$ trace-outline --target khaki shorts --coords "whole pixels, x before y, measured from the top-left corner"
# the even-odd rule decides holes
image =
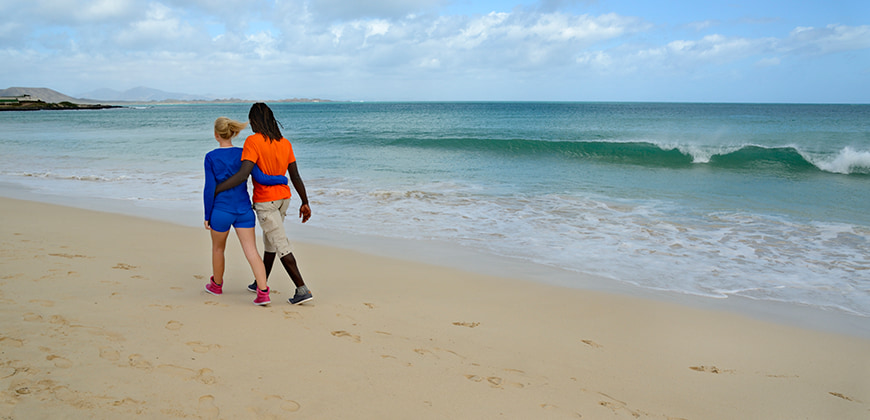
[[[285,231],[284,222],[290,202],[290,199],[281,200],[252,204],[263,232],[263,236],[264,252],[277,253],[279,258],[294,252]]]

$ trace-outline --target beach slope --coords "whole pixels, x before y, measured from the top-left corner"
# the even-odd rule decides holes
[[[773,324],[729,313],[702,310],[645,299],[541,285],[303,243],[295,244],[300,266],[316,297],[313,303],[294,307],[285,302],[291,294],[286,274],[276,265],[270,284],[274,290],[270,307],[255,307],[245,285],[253,278],[233,235],[229,252],[224,295],[215,297],[202,290],[210,274],[210,243],[207,231],[139,218],[2,198],[0,208],[0,419],[72,418],[192,418],[215,419],[258,418],[417,418],[752,419],[870,419],[870,340]]]

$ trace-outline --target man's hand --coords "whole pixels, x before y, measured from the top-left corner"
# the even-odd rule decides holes
[[[299,217],[302,219],[302,223],[306,223],[310,218],[311,216],[311,212],[310,208],[308,204],[302,204],[300,207],[299,212]]]

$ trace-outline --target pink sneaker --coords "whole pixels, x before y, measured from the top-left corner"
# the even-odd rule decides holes
[[[256,291],[257,295],[253,303],[256,305],[262,306],[271,303],[270,297],[269,295],[270,289],[267,287],[266,291],[264,292],[258,289]]]
[[[213,294],[214,295],[221,295],[222,293],[222,285],[219,285],[214,282],[214,277],[212,276],[209,283],[205,286],[205,290],[209,293]]]

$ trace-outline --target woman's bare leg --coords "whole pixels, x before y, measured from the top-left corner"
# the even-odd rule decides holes
[[[259,255],[256,245],[255,228],[236,228],[236,233],[238,237],[244,253],[248,261],[256,280],[257,286],[259,290],[267,290],[267,279],[265,267],[263,261]]]
[[[225,267],[225,254],[226,242],[229,234],[229,230],[226,232],[217,232],[211,229],[212,247],[212,255],[213,277],[214,284],[223,285],[223,278]]]

